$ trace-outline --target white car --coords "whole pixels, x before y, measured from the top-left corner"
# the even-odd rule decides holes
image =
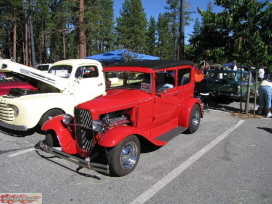
[[[48,73],[20,64],[6,60],[0,61],[1,69],[6,69],[10,71],[19,73],[30,78],[29,84],[38,88],[37,92],[28,90],[12,89],[9,94],[0,96],[0,126],[10,129],[25,131],[37,126],[41,127],[49,118],[65,113],[73,114],[74,106],[78,104],[92,99],[105,93],[106,85],[105,78],[102,71],[102,67],[101,63],[95,60],[85,59],[72,59],[68,60],[59,61],[53,64]]]

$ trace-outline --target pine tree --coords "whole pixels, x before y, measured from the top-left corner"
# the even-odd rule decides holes
[[[146,54],[152,55],[156,55],[156,49],[157,51],[156,46],[157,42],[156,31],[156,22],[154,17],[152,16],[151,15],[150,20],[148,26],[147,34],[146,49]]]
[[[173,59],[172,49],[171,48],[173,44],[171,39],[169,36],[170,31],[169,28],[169,19],[167,15],[165,14],[159,14],[157,26],[158,30],[158,47],[157,56],[158,56],[162,59]]]
[[[113,29],[114,31],[114,21],[113,4],[113,0],[101,0],[101,4],[100,2],[101,7],[100,11],[101,18],[99,22],[99,33],[98,38],[100,42],[99,52],[106,52],[112,50],[113,46],[114,38]]]
[[[1,53],[0,57],[8,58],[12,58],[15,61],[23,57],[21,56],[17,56],[17,50],[21,50],[21,44],[18,48],[17,42],[17,38],[21,38],[23,37],[18,35],[20,35],[20,31],[17,30],[20,24],[20,19],[23,19],[22,3],[18,0],[10,1],[2,1],[4,0],[0,1],[1,14],[0,18],[1,22],[0,29],[0,45]]]
[[[141,0],[125,0],[120,11],[120,17],[116,18],[117,24],[116,28],[117,40],[117,45],[120,47],[130,50],[142,53],[143,52],[145,48],[146,36],[146,30],[147,24],[146,15],[142,6]]]

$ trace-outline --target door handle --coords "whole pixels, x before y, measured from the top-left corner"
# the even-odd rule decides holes
[[[98,86],[102,86],[102,83],[98,83]]]

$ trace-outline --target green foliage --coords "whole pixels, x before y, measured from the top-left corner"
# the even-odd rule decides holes
[[[125,48],[129,50],[152,55],[159,56],[163,59],[174,59],[178,58],[180,47],[180,0],[166,0],[167,6],[167,12],[159,15],[157,22],[153,16],[147,21],[145,12],[142,6],[142,0],[123,0],[120,16],[115,19],[113,12],[113,0],[84,0],[84,22],[79,26],[79,0],[37,0],[37,5],[32,12],[36,59],[37,63],[52,62],[63,59],[79,57],[79,29],[83,30],[86,36],[86,55],[92,55],[105,52],[119,48]],[[207,11],[197,10],[203,18],[195,21],[194,30],[189,40],[190,44],[185,47],[186,58],[198,62],[206,60],[218,63],[235,60],[239,63],[255,66],[270,66],[272,62],[272,22],[272,4],[267,1],[247,0],[215,0],[215,4],[223,9],[221,13],[214,13],[212,1],[207,5]],[[22,0],[6,1],[0,0],[1,15],[0,34],[0,56],[6,58],[16,57],[17,62],[25,63],[25,54],[26,38],[30,47],[29,31],[25,27],[28,22],[27,14],[22,9]],[[190,13],[185,11],[185,25],[190,24]],[[30,62],[32,53],[28,52],[28,57]],[[186,4],[187,11],[191,5]]]
[[[223,11],[219,13],[215,13],[210,10],[204,11],[198,10],[202,17],[202,21],[201,32],[199,32],[195,35],[191,36],[190,41],[194,49],[190,49],[191,54],[202,50],[201,58],[218,62],[218,60],[223,61],[225,55],[229,61],[235,60],[239,63],[244,64],[248,64],[252,66],[266,65],[271,62],[271,19],[271,5],[268,1],[264,2],[253,0],[242,0],[238,1],[234,0],[216,0],[215,5],[223,7]]]
[[[148,22],[148,27],[146,37],[146,54],[152,55],[156,55],[157,45],[157,39],[156,32],[157,28],[155,18],[153,17],[151,17],[149,23]]]
[[[116,27],[117,41],[116,43],[119,47],[138,52],[143,52],[144,50],[145,45],[146,41],[146,32],[147,24],[146,15],[142,6],[141,0],[125,0],[120,11],[120,17],[116,18],[117,25]]]
[[[158,47],[157,56],[161,57],[161,59],[172,59],[172,51],[171,46],[172,48],[172,42],[170,37],[169,39],[169,32],[170,34],[169,25],[169,20],[167,17],[167,15],[160,14],[158,20]]]

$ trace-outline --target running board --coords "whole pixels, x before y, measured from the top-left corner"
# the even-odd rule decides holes
[[[92,170],[93,170],[104,173],[109,174],[109,167],[110,166],[101,164],[90,162],[93,159],[97,156],[98,156],[98,153],[93,155],[94,156],[84,159],[86,160],[77,157],[70,154],[68,154],[62,151],[60,147],[50,147],[41,141],[40,140],[38,148],[48,153],[50,153],[56,156],[67,160],[84,168],[86,168]]]
[[[158,136],[158,137],[155,138],[156,140],[168,142],[183,132],[187,129],[187,128],[179,126],[163,134]]]

